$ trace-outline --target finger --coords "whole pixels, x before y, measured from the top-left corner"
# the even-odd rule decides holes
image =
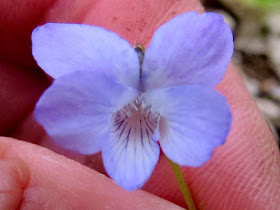
[[[280,205],[279,194],[280,196],[280,182],[279,178],[280,174],[280,161],[279,150],[271,133],[259,110],[248,93],[239,75],[233,65],[230,65],[225,78],[218,88],[228,98],[233,114],[233,126],[224,146],[215,149],[213,156],[208,162],[201,167],[197,168],[183,167],[182,169],[195,201],[198,207],[203,209],[277,209]],[[180,191],[176,184],[173,173],[165,157],[161,157],[154,173],[144,188],[146,190],[183,206],[184,204]],[[161,183],[168,183],[167,186],[160,186],[166,190],[155,188]]]
[[[124,190],[118,186],[108,178],[103,175],[64,157],[56,154],[46,149],[21,141],[17,141],[13,139],[1,138],[0,141],[1,146],[0,151],[0,209],[14,209],[18,208],[23,209],[128,209],[132,208],[137,209],[181,209],[181,208],[169,202],[148,193],[141,191],[129,192]]]

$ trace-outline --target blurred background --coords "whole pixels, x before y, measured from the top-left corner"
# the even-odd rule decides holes
[[[248,89],[254,98],[257,104],[271,128],[279,146],[280,128],[280,44],[280,0],[201,0],[202,3],[207,11],[213,11],[221,14],[224,16],[225,20],[231,27],[234,35],[235,43],[235,51],[233,57],[233,61],[239,70],[246,84]]]

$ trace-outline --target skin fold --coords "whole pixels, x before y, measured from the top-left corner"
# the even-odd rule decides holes
[[[105,174],[100,154],[89,156],[84,156],[64,150],[53,144],[44,131],[33,119],[32,112],[34,105],[42,93],[51,84],[52,79],[45,75],[36,64],[32,57],[30,36],[33,29],[37,26],[47,22],[59,22],[82,23],[101,26],[117,33],[132,44],[141,43],[147,47],[154,32],[158,27],[178,14],[189,11],[203,12],[203,8],[197,0],[154,0],[150,1],[146,0],[75,0],[71,1],[61,0],[15,0],[11,1],[0,1],[0,104],[0,135],[13,138],[0,137],[0,209],[101,209],[105,208],[126,209],[175,209],[186,206],[170,166],[166,158],[162,155],[151,177],[141,190],[129,192],[114,184]],[[182,167],[183,172],[197,207],[203,209],[278,209],[280,205],[280,160],[279,151],[270,130],[252,98],[246,89],[240,76],[234,66],[230,63],[224,79],[216,88],[225,95],[229,102],[233,113],[233,126],[224,146],[215,149],[212,159],[199,168]],[[66,155],[60,155],[55,152]]]

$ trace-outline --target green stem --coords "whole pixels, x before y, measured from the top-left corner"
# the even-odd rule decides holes
[[[172,168],[175,175],[180,188],[187,206],[188,208],[188,210],[196,210],[196,208],[192,198],[190,192],[188,188],[181,170],[179,165],[170,160],[169,161],[169,162]]]

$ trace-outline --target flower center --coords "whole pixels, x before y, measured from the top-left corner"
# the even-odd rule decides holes
[[[138,96],[136,100],[129,104],[128,104],[118,111],[113,115],[113,119],[114,134],[116,135],[116,139],[121,141],[125,141],[128,143],[129,139],[135,139],[133,140],[141,139],[142,145],[146,138],[149,142],[154,135],[156,129],[158,124],[159,118],[160,117],[159,113],[153,110],[151,105],[148,104],[142,96]]]

